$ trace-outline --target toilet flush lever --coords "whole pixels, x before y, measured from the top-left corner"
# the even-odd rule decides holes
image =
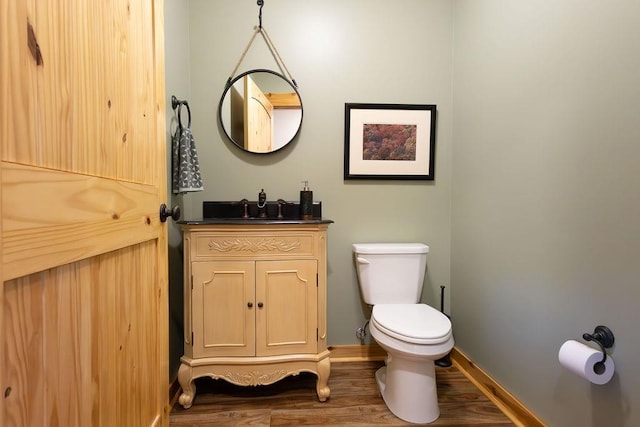
[[[361,264],[370,264],[370,262],[366,259],[361,257],[357,257],[357,262]]]

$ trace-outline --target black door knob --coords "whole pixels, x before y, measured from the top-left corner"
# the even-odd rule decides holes
[[[179,206],[175,206],[171,209],[170,209],[163,203],[160,207],[160,221],[162,222],[166,222],[167,218],[171,217],[174,220],[178,220],[180,217],[180,210]]]

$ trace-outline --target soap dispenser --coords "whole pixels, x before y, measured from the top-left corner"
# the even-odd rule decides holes
[[[258,201],[257,205],[259,213],[258,216],[260,218],[265,218],[267,217],[266,210],[267,198],[266,194],[262,188],[260,192],[258,195]]]
[[[304,184],[304,188],[300,192],[300,215],[302,220],[309,220],[313,219],[313,194],[308,185],[308,181],[302,181]]]

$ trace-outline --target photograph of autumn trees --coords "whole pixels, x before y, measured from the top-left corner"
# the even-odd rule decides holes
[[[416,135],[417,125],[391,124],[363,124],[363,145],[362,160],[391,160],[400,161],[405,160],[412,161],[416,161]]]

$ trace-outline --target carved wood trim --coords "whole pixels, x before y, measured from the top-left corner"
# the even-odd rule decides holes
[[[298,248],[302,245],[299,240],[293,241],[293,242],[282,239],[272,238],[267,238],[256,241],[249,239],[243,239],[236,238],[219,241],[211,240],[208,245],[210,250],[213,250],[221,252],[231,252],[235,251],[242,252],[271,252],[275,251],[282,252],[289,252]]]
[[[219,377],[237,385],[244,386],[249,386],[266,385],[271,384],[293,373],[281,369],[267,372],[258,370],[243,373],[230,371],[220,375]]]

